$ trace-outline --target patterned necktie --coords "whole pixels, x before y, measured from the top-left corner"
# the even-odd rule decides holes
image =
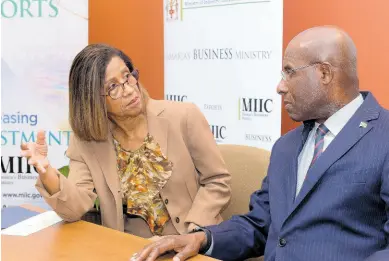
[[[314,156],[311,163],[310,167],[312,167],[312,166],[322,153],[323,151],[324,141],[324,137],[329,131],[329,130],[324,124],[320,124],[317,129],[316,132],[315,137],[315,141]]]

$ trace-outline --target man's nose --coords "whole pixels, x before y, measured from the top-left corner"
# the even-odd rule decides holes
[[[277,93],[281,95],[283,95],[287,93],[288,91],[287,85],[286,84],[284,80],[282,79],[281,79],[277,87]]]

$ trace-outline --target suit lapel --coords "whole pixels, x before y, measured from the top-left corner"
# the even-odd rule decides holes
[[[291,208],[293,204],[296,187],[297,180],[298,162],[298,157],[303,145],[300,139],[298,144],[295,144],[298,146],[294,146],[292,147],[296,149],[293,152],[292,164],[291,169],[291,175],[287,175],[287,181],[286,188],[288,189],[287,200],[287,210],[291,209]]]
[[[293,206],[293,205],[295,198],[296,188],[297,184],[298,166],[298,160],[300,153],[303,148],[308,136],[314,125],[314,121],[306,121],[308,122],[304,122],[304,126],[301,133],[301,139],[298,139],[298,143],[294,146],[292,147],[296,148],[296,149],[293,155],[292,166],[292,171],[291,175],[288,175],[288,181],[287,188],[289,189],[288,198],[288,210],[290,210]]]
[[[113,195],[116,195],[120,190],[119,179],[116,167],[116,155],[112,137],[110,133],[108,139],[108,140],[104,142],[97,142],[93,143],[93,150],[96,157],[98,163],[102,171],[105,178],[107,184]]]
[[[369,95],[363,104],[345,126],[315,163],[309,170],[303,185],[288,215],[289,216],[291,215],[320,180],[327,170],[333,164],[346,153],[373,128],[373,124],[367,124],[367,126],[360,126],[361,122],[369,123],[369,122],[378,118],[380,109],[378,105],[373,97]]]
[[[163,112],[165,108],[161,104],[154,100],[150,99],[148,105],[147,115],[148,127],[150,135],[152,135],[157,142],[161,148],[163,154],[168,158],[168,139],[169,121],[163,116]]]

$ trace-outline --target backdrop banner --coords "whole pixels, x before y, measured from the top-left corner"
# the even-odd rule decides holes
[[[2,30],[1,77],[2,88],[1,109],[1,155],[2,207],[27,203],[45,207],[46,205],[34,186],[38,175],[34,169],[28,165],[25,158],[20,157],[20,146],[21,142],[35,141],[38,129],[46,130],[46,136],[49,147],[49,160],[54,167],[59,168],[68,164],[68,160],[65,156],[65,152],[68,146],[71,131],[68,122],[68,77],[71,63],[76,54],[88,44],[88,0],[52,0],[44,1],[26,0],[22,1],[8,0],[1,2]]]
[[[165,40],[165,99],[195,103],[205,115],[218,143],[237,144],[259,147],[270,150],[281,133],[281,98],[276,92],[276,88],[281,78],[280,73],[282,61],[282,46],[283,4],[282,0],[165,0],[164,30]]]

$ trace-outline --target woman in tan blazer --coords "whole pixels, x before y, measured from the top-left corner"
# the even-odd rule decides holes
[[[94,206],[95,198],[99,197],[102,221],[104,226],[147,238],[172,234],[183,234],[191,231],[198,226],[206,226],[220,223],[222,219],[220,213],[230,201],[230,177],[206,120],[198,108],[190,103],[181,103],[151,99],[139,83],[139,73],[134,67],[129,57],[119,50],[104,44],[92,44],[83,49],[75,58],[72,64],[69,79],[70,122],[73,132],[67,153],[70,160],[70,172],[67,179],[49,164],[44,132],[39,132],[36,143],[22,144],[22,155],[29,158],[29,163],[37,168],[39,175],[36,187],[49,205],[66,221],[72,222],[78,220]]]

